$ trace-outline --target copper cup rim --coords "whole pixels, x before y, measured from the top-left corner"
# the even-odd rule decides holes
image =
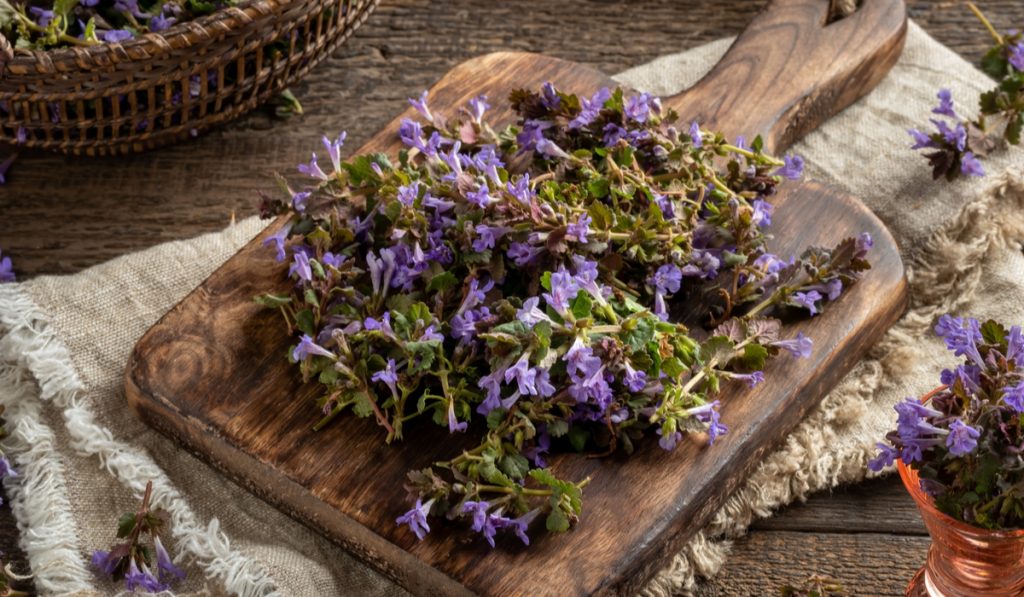
[[[935,507],[933,500],[921,487],[918,473],[899,458],[897,458],[897,469],[905,487],[920,509],[941,521],[944,525],[952,528],[961,534],[987,538],[1010,539],[1024,539],[1024,528],[995,530],[982,528],[956,519],[942,512]],[[921,397],[920,402],[927,403],[934,395],[947,388],[945,384],[934,389]]]

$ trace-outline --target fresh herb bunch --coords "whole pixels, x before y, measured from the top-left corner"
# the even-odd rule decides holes
[[[678,117],[653,96],[602,89],[589,98],[563,93],[546,83],[539,93],[520,89],[510,96],[519,122],[496,132],[485,119],[488,99],[479,95],[449,119],[429,108],[426,93],[412,102],[424,121],[402,120],[397,165],[382,153],[341,161],[344,136],[323,140],[331,163],[326,173],[314,158],[298,168],[315,184],[296,192],[281,178],[285,199],[265,199],[260,211],[266,216],[288,213],[288,223],[266,241],[290,267],[291,293],[256,297],[258,302],[280,310],[298,342],[289,354],[305,378],[322,384],[320,429],[344,410],[376,419],[390,441],[400,438],[408,421],[424,414],[456,434],[472,426],[484,433],[479,446],[408,476],[415,507],[397,520],[421,538],[429,531],[428,514],[466,519],[492,546],[498,529],[513,531],[526,544],[528,522],[545,512],[549,531],[566,531],[581,512],[581,491],[589,479],[560,480],[546,467],[546,455],[559,446],[608,454],[619,448],[629,452],[648,430],[669,451],[688,433],[706,433],[710,443],[728,430],[719,417],[718,389],[732,379],[753,386],[763,381],[765,360],[781,351],[808,357],[812,341],[802,335],[784,339],[780,320],[768,316],[785,311],[815,314],[868,268],[869,235],[846,239],[832,249],[810,248],[799,258],[781,258],[766,251],[764,230],[772,221],[771,197],[782,179],[799,177],[804,163],[797,156],[780,160],[763,153],[761,139],[733,144],[693,123],[683,134],[673,126]]]
[[[237,4],[235,0],[85,0],[0,0],[0,30],[17,48],[38,49],[73,46],[85,46],[108,42],[124,42],[145,33],[163,31],[175,23],[189,20],[212,13],[221,8]]]
[[[956,113],[951,91],[943,88],[938,93],[939,105],[931,111],[944,119],[931,119],[936,131],[928,133],[913,128],[908,131],[915,141],[910,148],[926,150],[925,155],[933,169],[933,177],[954,180],[961,176],[984,176],[984,170],[978,158],[986,156],[1002,142],[1019,146],[1024,125],[1024,33],[1015,30],[1002,35],[973,3],[967,2],[969,7],[992,35],[995,45],[986,53],[981,62],[981,69],[998,83],[996,87],[980,96],[978,119],[972,121]]]
[[[92,565],[118,583],[122,578],[128,591],[140,590],[150,593],[157,593],[168,590],[173,582],[185,578],[185,573],[176,566],[161,542],[160,535],[168,524],[169,516],[165,510],[151,508],[152,482],[148,482],[143,499],[137,511],[125,513],[118,521],[116,537],[125,540],[113,546],[109,551],[97,550],[92,557]],[[144,542],[146,534],[151,539],[152,547]]]
[[[992,320],[981,323],[975,319],[964,319],[943,315],[934,329],[954,355],[964,357],[964,363],[942,372],[940,387],[930,395],[930,401],[908,398],[895,406],[898,416],[897,428],[887,434],[885,443],[878,443],[879,455],[868,464],[872,470],[879,471],[890,465],[898,458],[918,472],[923,490],[932,497],[938,510],[958,520],[987,529],[1024,529],[1024,463],[1020,449],[1024,441],[1024,335],[1019,325],[1008,328]]]

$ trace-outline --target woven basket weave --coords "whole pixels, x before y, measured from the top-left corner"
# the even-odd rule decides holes
[[[43,51],[13,50],[0,34],[0,142],[20,145],[78,155],[107,155],[137,152],[181,140],[238,117],[296,81],[340,45],[372,12],[379,0],[253,0],[125,42]]]

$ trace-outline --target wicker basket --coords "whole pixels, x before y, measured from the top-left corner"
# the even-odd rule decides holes
[[[46,51],[12,50],[0,34],[0,142],[20,145],[79,155],[106,155],[138,152],[187,138],[245,113],[296,81],[342,43],[376,7],[378,0],[251,0],[195,20],[178,24],[160,33],[150,33],[126,42]]]

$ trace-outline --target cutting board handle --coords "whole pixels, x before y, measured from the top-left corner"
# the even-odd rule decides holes
[[[738,37],[718,64],[692,88],[662,101],[665,105],[676,109],[686,121],[696,119],[703,128],[722,131],[730,137],[743,134],[749,140],[761,133],[769,150],[780,154],[800,138],[867,93],[886,75],[901,53],[907,30],[905,0],[863,0],[857,11],[847,17],[828,23],[830,0],[773,0]]]

